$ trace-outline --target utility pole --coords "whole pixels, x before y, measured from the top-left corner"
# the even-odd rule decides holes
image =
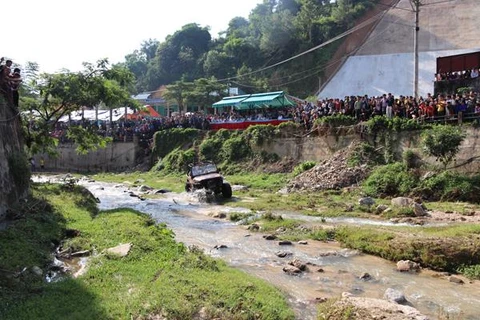
[[[414,41],[414,94],[414,98],[418,100],[418,85],[419,77],[418,72],[419,74],[419,61],[418,44],[419,22],[419,16],[420,6],[422,5],[421,0],[410,0],[410,3],[415,14],[415,18]]]

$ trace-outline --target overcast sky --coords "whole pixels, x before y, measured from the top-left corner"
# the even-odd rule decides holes
[[[106,57],[112,63],[124,61],[124,56],[140,48],[143,41],[150,39],[156,39],[163,42],[166,36],[172,34],[187,23],[197,23],[202,27],[209,26],[212,37],[216,38],[219,32],[227,29],[228,23],[233,17],[239,16],[248,18],[249,13],[263,0],[79,0],[15,0],[7,3],[1,8],[2,14],[1,23],[3,27],[0,55],[22,65],[27,61],[38,62],[42,72],[54,72],[64,68],[74,71],[80,70],[83,62],[93,62]]]

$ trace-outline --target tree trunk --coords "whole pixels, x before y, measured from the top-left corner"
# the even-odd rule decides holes
[[[4,219],[6,215],[7,209],[16,203],[22,198],[27,196],[29,188],[30,174],[29,164],[24,151],[24,143],[22,135],[21,120],[19,111],[1,93],[0,96],[0,220]]]

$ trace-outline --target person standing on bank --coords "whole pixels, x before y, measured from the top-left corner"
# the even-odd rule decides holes
[[[22,81],[19,68],[15,68],[9,79],[11,91],[12,91],[12,97],[13,103],[15,107],[18,107],[19,103],[19,94],[18,90]]]
[[[31,172],[35,172],[36,170],[36,163],[34,158],[32,158],[34,157],[30,158],[31,170]]]

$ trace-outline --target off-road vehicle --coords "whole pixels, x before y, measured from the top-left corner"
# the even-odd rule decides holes
[[[232,189],[230,184],[224,180],[223,176],[219,172],[217,166],[213,163],[197,163],[199,164],[192,165],[187,175],[187,180],[185,186],[185,190],[188,192],[196,190],[203,189],[216,195],[222,194],[224,198],[231,198],[232,194]]]

